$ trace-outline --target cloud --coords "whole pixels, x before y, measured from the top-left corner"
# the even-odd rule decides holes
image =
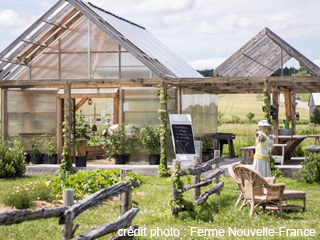
[[[168,0],[146,0],[137,5],[139,6],[137,8],[138,10],[139,8],[141,12],[163,12],[180,11],[184,11],[192,9],[195,7],[195,0],[180,0],[176,1]]]
[[[42,1],[38,3],[40,6],[46,9],[49,9],[52,5],[52,3],[46,1]]]
[[[226,58],[212,58],[210,59],[201,59],[193,61],[189,61],[188,64],[192,66],[193,68],[198,70],[213,69],[217,68],[218,66],[226,60]]]
[[[320,66],[320,59],[316,59],[314,62],[319,68]]]
[[[20,20],[19,14],[13,10],[9,9],[4,9],[6,10],[0,11],[0,26],[16,26],[20,25],[23,22],[21,18]]]

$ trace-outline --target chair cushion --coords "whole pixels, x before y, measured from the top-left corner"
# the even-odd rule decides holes
[[[282,200],[301,200],[306,199],[306,192],[302,191],[289,190],[285,190],[283,194]]]

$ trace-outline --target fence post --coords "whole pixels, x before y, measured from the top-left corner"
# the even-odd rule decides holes
[[[180,169],[180,163],[182,162],[174,159],[172,162],[172,200],[174,201],[178,198],[178,194],[179,194],[175,188],[175,183],[174,176],[179,169]],[[175,206],[171,206],[171,216],[174,217],[178,217],[178,210]],[[178,174],[177,178],[178,182],[180,180],[180,176]]]
[[[214,158],[219,158],[220,156],[220,150],[214,150]],[[219,175],[215,177],[214,184],[217,185],[220,181],[220,175]],[[215,166],[215,168],[219,168],[220,167],[220,163],[216,163]],[[217,195],[219,196],[220,195],[220,191],[217,191],[216,194]]]
[[[132,208],[132,193],[131,189],[126,192],[122,194],[120,194],[120,217],[124,215],[126,212]],[[121,169],[120,172],[120,179],[123,181],[127,174],[127,173],[133,171],[130,169]],[[131,226],[131,221],[127,226],[127,227]]]
[[[201,187],[195,187],[197,188],[193,188],[193,201],[195,202],[201,194]],[[201,160],[199,156],[193,156],[193,166],[196,168],[200,163],[201,165]],[[201,178],[201,174],[193,176],[193,184],[196,184],[200,182]]]
[[[74,190],[72,189],[63,189],[63,206],[66,207],[73,205],[74,201]],[[73,221],[72,221],[68,223],[63,225],[62,229],[63,235],[63,240],[68,240],[72,238],[73,232]]]

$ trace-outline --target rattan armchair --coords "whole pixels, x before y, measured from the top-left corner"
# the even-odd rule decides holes
[[[271,207],[274,209],[279,210],[280,216],[282,213],[282,198],[285,187],[284,183],[271,184],[267,182],[265,178],[264,178],[256,171],[246,166],[242,165],[238,165],[234,167],[234,172],[236,176],[240,179],[240,188],[243,192],[244,201],[239,210],[241,211],[244,206],[251,205],[251,207],[249,215],[252,216],[255,208],[259,206],[263,206],[264,210],[267,207]]]
[[[242,166],[244,165],[239,162],[237,162],[229,165],[228,170],[230,177],[237,183],[240,190],[240,194],[235,204],[236,207],[238,205],[240,201],[244,199],[244,191],[242,187],[240,179],[238,177],[234,172],[234,168],[237,166]],[[268,177],[264,179],[270,184],[274,184],[276,180],[275,177]]]

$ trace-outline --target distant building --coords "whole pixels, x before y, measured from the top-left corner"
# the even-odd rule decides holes
[[[318,107],[320,110],[320,93],[311,93],[308,104],[309,108],[309,120],[310,118],[311,117],[315,107]]]

